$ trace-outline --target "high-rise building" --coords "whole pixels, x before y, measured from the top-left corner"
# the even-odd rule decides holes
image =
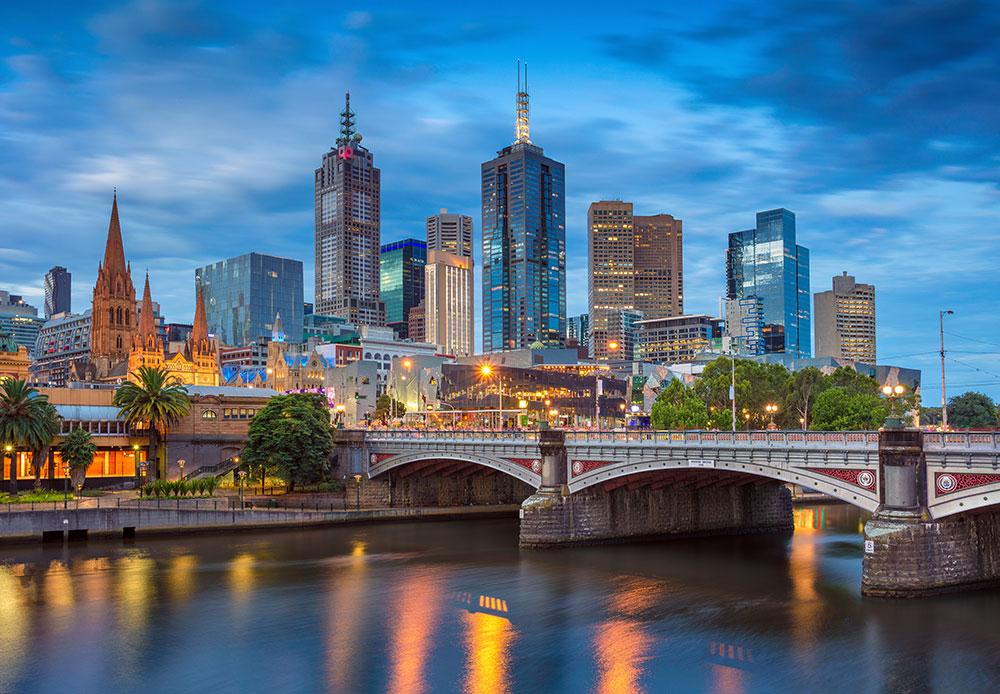
[[[71,312],[71,275],[64,266],[55,266],[46,273],[44,280],[44,310],[46,319],[51,318],[52,315]]]
[[[32,366],[32,376],[39,384],[62,387],[67,383],[73,363],[85,364],[89,360],[91,329],[91,310],[89,309],[82,314],[66,314],[60,315],[45,322],[38,333]]]
[[[301,261],[256,253],[249,253],[199,268],[195,272],[196,283],[203,291],[208,330],[222,345],[243,346],[262,339],[270,339],[275,319],[279,312],[290,341],[297,342],[301,340],[303,329],[303,265]]]
[[[639,345],[636,356],[643,361],[666,364],[674,364],[693,361],[698,353],[710,346],[712,340],[722,335],[722,319],[703,314],[693,314],[639,321]]]
[[[760,299],[753,295],[738,299],[725,299],[725,337],[729,338],[729,343],[726,349],[733,354],[743,356],[756,356],[764,353],[763,340],[763,311]]]
[[[567,319],[567,340],[575,340],[578,345],[587,345],[589,341],[590,325],[590,319],[589,314],[585,313],[576,316],[572,316]]]
[[[386,324],[394,329],[401,338],[406,338],[408,334],[408,318],[410,310],[424,300],[424,267],[427,261],[427,243],[418,239],[409,238],[403,240],[382,245],[380,256],[380,290],[385,313]]]
[[[783,208],[757,213],[755,229],[730,233],[727,255],[727,299],[758,298],[761,306],[763,347],[765,353],[786,353],[798,358],[811,356],[811,345],[809,269],[809,250],[796,243],[796,219],[794,213]]]
[[[447,209],[442,208],[439,214],[430,216],[426,219],[427,241],[427,250],[445,251],[461,257],[472,258],[472,217],[455,213],[448,213]]]
[[[357,325],[385,325],[385,309],[380,297],[379,251],[380,247],[380,170],[374,166],[372,153],[361,145],[362,136],[356,130],[348,92],[345,109],[341,114],[341,130],[335,146],[323,156],[321,165],[315,172],[315,313],[340,316]]]
[[[99,266],[97,279],[93,292],[90,347],[90,362],[95,366],[98,376],[108,375],[112,364],[126,362],[138,327],[135,292],[130,268],[125,259],[117,202],[115,191],[103,262]]]
[[[558,344],[566,337],[565,172],[563,164],[545,156],[541,147],[532,143],[529,130],[527,74],[522,91],[519,69],[514,143],[498,151],[497,157],[481,165],[482,197],[482,252],[483,351],[489,352],[523,348],[535,343]]]
[[[622,359],[620,349],[627,337],[614,329],[615,324],[624,326],[621,317],[631,311],[639,311],[644,319],[668,317],[680,314],[683,310],[682,279],[682,222],[667,214],[648,216],[633,215],[633,203],[615,200],[592,203],[588,210],[588,238],[590,335],[589,344],[591,357],[598,359]]]
[[[428,263],[425,268],[426,288],[425,311],[425,335],[422,340],[439,346],[447,355],[466,356],[474,352],[473,291],[473,278],[472,259],[441,250],[428,250]]]
[[[830,357],[847,359],[868,364],[876,364],[875,285],[858,283],[845,271],[842,275],[832,277],[832,290],[816,293],[814,297],[815,357]]]
[[[425,342],[427,322],[425,305],[422,303],[411,308],[408,315],[407,326],[407,331],[408,339],[417,342]]]

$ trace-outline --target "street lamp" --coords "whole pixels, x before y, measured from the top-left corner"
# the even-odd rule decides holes
[[[0,458],[0,476],[3,472],[4,457],[9,456],[10,458],[10,469],[12,473],[11,477],[13,480],[13,473],[15,466],[15,460],[12,452],[14,447],[10,444],[6,444],[4,447],[5,456]]]
[[[504,420],[503,411],[503,385],[502,378],[498,372],[497,376],[498,388],[500,429],[503,429]],[[494,366],[488,362],[483,362],[479,368],[481,376],[485,379],[491,378],[494,372]]]
[[[177,459],[177,463],[179,470],[179,480],[184,480],[184,468],[186,463],[186,459]]]
[[[245,507],[244,494],[245,479],[246,481],[247,471],[242,469],[238,471],[239,481],[239,498],[240,508],[242,511]]]
[[[68,463],[65,464],[64,479],[64,509],[68,508],[68,497],[70,474],[70,467]]]
[[[356,510],[360,511],[360,490],[363,477],[360,473],[356,473],[352,476],[356,484]]]
[[[335,420],[335,425],[338,429],[343,427],[343,417],[347,407],[343,404],[338,404],[335,408],[336,415]]]
[[[773,404],[765,404],[765,410],[769,417],[768,429],[775,429],[774,416],[779,409],[777,405]]]
[[[889,416],[885,419],[884,428],[889,429],[899,429],[903,428],[902,414],[900,411],[901,398],[905,392],[905,387],[900,384],[893,386],[887,384],[882,388],[882,392],[888,400],[889,404]]]

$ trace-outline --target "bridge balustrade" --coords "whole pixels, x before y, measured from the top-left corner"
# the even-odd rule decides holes
[[[949,432],[945,433],[925,433],[923,437],[925,450],[947,450],[960,449],[987,450],[1000,450],[1000,433],[994,432]]]

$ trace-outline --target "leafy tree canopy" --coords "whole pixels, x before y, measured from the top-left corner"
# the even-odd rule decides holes
[[[948,403],[948,422],[950,427],[959,428],[975,428],[994,427],[998,425],[997,405],[986,395],[978,392],[971,391],[951,398]]]
[[[877,392],[853,391],[848,388],[834,386],[825,390],[817,396],[813,409],[811,428],[817,430],[837,431],[854,430],[874,430],[882,426],[889,412],[886,402]]]
[[[704,429],[709,425],[708,410],[705,404],[693,390],[686,387],[681,381],[674,379],[657,396],[652,406],[651,423],[654,429]]]
[[[243,465],[252,469],[262,466],[274,472],[293,489],[296,484],[312,484],[326,478],[333,446],[333,436],[328,408],[324,397],[316,394],[290,394],[274,397],[252,419],[249,426],[247,444],[242,457]]]

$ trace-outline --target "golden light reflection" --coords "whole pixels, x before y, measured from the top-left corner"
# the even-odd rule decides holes
[[[510,649],[517,633],[506,618],[479,612],[468,612],[463,615],[466,626],[466,643],[467,661],[464,691],[470,694],[499,694],[511,691],[509,676]]]
[[[594,641],[598,670],[596,691],[602,694],[639,691],[639,679],[643,672],[643,664],[648,658],[652,643],[652,639],[638,622],[626,619],[613,619],[598,625]]]
[[[62,561],[54,560],[50,564],[45,573],[42,585],[42,597],[45,608],[45,615],[57,632],[64,631],[68,625],[74,603],[74,586],[69,569]]]
[[[181,600],[189,598],[193,594],[195,573],[198,561],[194,555],[180,555],[174,557],[170,563],[167,575],[167,587],[173,600]]]
[[[427,690],[425,675],[427,661],[434,642],[434,633],[437,628],[442,597],[443,573],[439,570],[410,571],[398,585],[397,594],[392,610],[394,624],[390,656],[392,662],[388,692],[418,694]]]
[[[367,544],[360,540],[353,540],[349,561],[346,565],[338,564],[330,573],[328,593],[330,597],[327,615],[327,680],[330,691],[351,691],[356,673],[354,669],[360,661],[360,632],[363,622],[363,599],[366,583],[365,574],[367,570]]]
[[[793,597],[791,603],[792,628],[797,658],[807,667],[814,666],[821,623],[820,618],[823,607],[817,588],[819,572],[818,532],[825,524],[825,509],[802,508],[794,510],[795,532],[791,545],[789,568]]]
[[[26,637],[29,629],[29,612],[28,597],[14,567],[0,565],[0,691],[13,691],[13,685],[25,657],[28,641]]]
[[[245,603],[253,592],[255,576],[254,570],[255,558],[252,554],[245,552],[237,555],[229,562],[228,581],[233,601],[239,604]]]
[[[119,623],[123,632],[132,636],[144,629],[148,618],[148,611],[154,596],[154,588],[152,580],[155,564],[151,558],[138,555],[131,555],[120,558],[117,563],[117,576],[116,597],[119,610]]]
[[[711,664],[710,669],[711,683],[709,690],[715,694],[742,694],[746,689],[747,672],[738,668],[715,664]]]

